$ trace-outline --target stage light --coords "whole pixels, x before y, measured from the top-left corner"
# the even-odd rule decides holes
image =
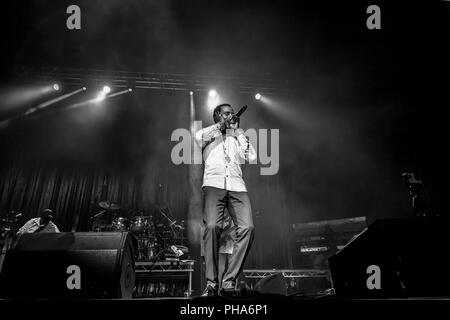
[[[260,96],[262,95],[258,93],[255,95],[255,99],[258,100],[260,100],[262,96]]]
[[[193,91],[190,91],[190,95],[192,96],[193,95]]]
[[[75,108],[88,105],[91,104],[98,105],[100,101],[104,101],[103,100],[112,98],[116,96],[128,93],[132,91],[132,90],[133,89],[129,88],[122,91],[116,92],[112,94],[108,95],[104,92],[104,90],[99,91],[96,97],[91,99],[74,104],[71,105],[66,108]]]
[[[220,104],[220,98],[216,91],[215,90],[211,90],[209,93],[207,101],[207,105],[210,110],[214,109],[214,107]]]
[[[133,90],[130,88],[122,91],[116,92],[107,96],[108,99],[116,96],[131,92]]]
[[[101,91],[97,94],[97,96],[95,100],[95,102],[101,101],[105,99],[107,94],[110,93],[111,90],[109,86],[104,86]],[[126,90],[127,92],[129,91],[127,90]]]
[[[102,91],[100,92],[99,92],[96,99],[94,100],[98,102],[99,101],[101,101],[105,99],[106,94]]]
[[[209,93],[209,98],[213,99],[217,97],[217,92],[214,90],[210,90]]]
[[[211,110],[215,108],[218,104],[215,100],[209,99],[208,100],[207,104],[209,109],[211,109]]]
[[[87,88],[86,87],[82,87],[82,90],[85,91],[86,91]]]
[[[59,85],[55,83],[54,85],[53,83],[53,88],[56,92],[57,91],[61,88],[60,87]]]
[[[76,90],[57,97],[47,101],[41,103],[35,107],[29,109],[25,112],[21,116],[26,116],[36,112],[49,106],[68,98],[83,91],[83,88],[81,88]]]
[[[56,83],[52,82],[44,85],[23,85],[17,86],[13,85],[9,86],[0,86],[0,102],[2,111],[9,111],[13,112],[13,108],[19,108],[23,107],[27,104],[28,105],[36,104],[38,100],[44,98],[48,94],[54,94],[55,90],[53,86]]]

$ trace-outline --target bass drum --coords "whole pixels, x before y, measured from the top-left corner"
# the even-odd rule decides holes
[[[134,234],[138,234],[151,233],[153,231],[151,217],[145,216],[135,216],[135,218],[134,216],[130,225],[130,231],[134,233]]]
[[[109,225],[105,222],[107,221],[100,219],[98,219],[94,221],[91,228],[91,232],[104,232],[109,231]]]

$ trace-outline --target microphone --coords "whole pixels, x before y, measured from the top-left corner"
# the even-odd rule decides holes
[[[239,118],[246,110],[248,107],[249,106],[245,105],[237,112],[236,117],[237,117]]]
[[[247,107],[247,105],[243,106],[236,114],[233,114],[230,120],[230,123],[234,124],[235,123],[238,121],[239,121],[241,115],[246,111]]]

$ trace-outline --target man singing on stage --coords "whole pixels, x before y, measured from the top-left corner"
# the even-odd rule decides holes
[[[239,119],[229,104],[222,104],[214,108],[213,117],[215,124],[196,132],[196,141],[202,146],[204,163],[205,168],[202,187],[204,196],[203,220],[205,227],[203,238],[205,265],[205,274],[207,285],[202,296],[213,296],[219,293],[229,293],[234,291],[236,287],[236,281],[242,269],[254,236],[254,228],[250,201],[242,174],[240,164],[246,161],[256,161],[256,153],[253,147],[245,136],[243,130],[239,128]],[[222,278],[222,284],[218,283],[219,240],[221,235],[225,208],[227,208],[235,227],[233,252],[228,261],[228,268]]]

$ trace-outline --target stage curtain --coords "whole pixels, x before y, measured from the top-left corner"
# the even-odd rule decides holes
[[[168,166],[144,173],[135,170],[114,168],[53,168],[37,161],[31,166],[19,166],[12,163],[9,168],[3,167],[0,174],[0,210],[2,218],[13,211],[24,214],[18,224],[22,224],[45,208],[54,210],[56,223],[61,231],[90,231],[89,218],[102,210],[97,204],[104,199],[120,204],[121,209],[113,213],[117,216],[129,217],[142,209],[146,215],[152,215],[156,218],[163,219],[158,213],[159,208],[168,207],[174,218],[181,221],[187,218],[189,188],[187,166]],[[291,256],[291,228],[288,220],[280,176],[259,176],[257,166],[246,171],[255,227],[255,238],[245,268],[292,268]]]

